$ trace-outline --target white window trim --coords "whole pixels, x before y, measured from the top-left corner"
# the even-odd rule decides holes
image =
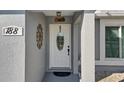
[[[105,26],[120,26],[118,27],[123,26],[124,26],[124,19],[101,19],[100,22],[100,61],[96,61],[96,65],[118,65],[116,64],[120,65],[124,65],[124,58],[106,58],[105,55]]]

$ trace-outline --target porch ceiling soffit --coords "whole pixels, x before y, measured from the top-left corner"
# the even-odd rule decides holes
[[[105,18],[112,17],[110,18],[119,17],[121,18],[124,17],[124,10],[96,10],[95,13],[96,18]]]
[[[84,10],[84,13],[95,13],[96,10]]]

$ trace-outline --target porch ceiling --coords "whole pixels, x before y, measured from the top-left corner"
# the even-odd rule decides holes
[[[97,10],[95,12],[96,18],[99,17],[97,18],[102,17],[124,17],[124,10]]]
[[[81,10],[35,10],[32,12],[42,12],[47,16],[56,16],[56,12],[58,11],[62,12],[62,16],[71,16],[75,13],[73,12],[77,12]]]
[[[75,13],[73,12],[76,12],[76,10],[48,10],[50,11],[45,10],[41,12],[43,12],[46,16],[56,16],[56,12],[59,11],[62,13],[62,16],[71,16]]]

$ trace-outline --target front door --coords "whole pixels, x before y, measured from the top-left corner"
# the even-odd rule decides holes
[[[50,37],[50,49],[49,53],[50,51],[49,60],[49,69],[60,68],[60,69],[64,68],[62,69],[66,68],[71,69],[71,24],[51,24],[49,25]]]

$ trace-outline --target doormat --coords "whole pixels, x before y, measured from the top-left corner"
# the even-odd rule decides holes
[[[68,76],[72,73],[70,72],[53,72],[53,73],[55,76],[64,77]]]

